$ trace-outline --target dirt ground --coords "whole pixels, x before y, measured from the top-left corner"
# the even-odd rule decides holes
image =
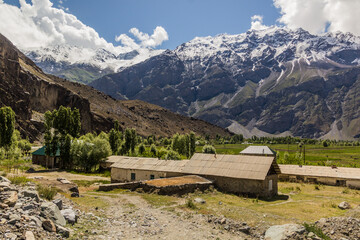
[[[146,184],[159,187],[164,186],[181,185],[185,184],[204,183],[209,182],[209,180],[207,180],[201,177],[193,175],[188,175],[190,176],[177,177],[171,178],[167,178],[157,179],[145,181]]]

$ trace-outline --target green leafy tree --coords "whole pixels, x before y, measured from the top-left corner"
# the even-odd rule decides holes
[[[156,144],[152,144],[150,147],[150,154],[152,157],[156,157],[157,155],[157,149],[155,145]]]
[[[8,148],[12,145],[13,141],[13,134],[15,130],[15,114],[11,107],[3,107],[1,108],[0,109],[0,147],[3,147]]]
[[[202,153],[214,154],[216,153],[216,149],[211,145],[204,145],[202,149]]]
[[[112,153],[113,154],[117,154],[121,145],[123,136],[122,135],[121,131],[119,129],[119,125],[118,121],[115,121],[114,126],[114,128],[110,130],[109,135],[109,143],[111,147]]]
[[[194,132],[191,132],[189,137],[190,142],[189,145],[190,143],[189,150],[189,157],[192,157],[196,150],[196,137]]]
[[[134,153],[135,147],[137,143],[137,138],[135,129],[131,129],[127,128],[126,127],[124,137],[125,143],[124,147],[126,148],[123,150],[127,153],[131,152]]]
[[[180,154],[172,150],[168,150],[170,151],[167,151],[167,153],[164,158],[166,160],[181,160],[181,158]]]
[[[142,155],[144,154],[146,149],[145,150],[145,146],[142,142],[141,144],[139,144],[138,148],[138,152],[141,156]]]

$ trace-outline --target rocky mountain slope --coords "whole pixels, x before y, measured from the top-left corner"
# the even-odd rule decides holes
[[[193,131],[199,135],[228,135],[229,132],[219,127],[210,124],[201,120],[185,117],[160,107],[139,100],[133,101],[118,101],[88,86],[82,84],[70,82],[63,79],[46,74],[21,52],[8,40],[0,34],[0,106],[8,106],[12,107],[16,114],[17,128],[26,136],[33,140],[39,140],[43,131],[43,115],[46,111],[55,109],[62,105],[64,106],[75,107],[80,110],[83,132],[89,132],[107,130],[112,128],[114,120],[118,120],[122,128],[133,127],[142,135],[147,135],[154,134],[160,136],[170,136],[177,132],[182,133]]]
[[[75,46],[61,45],[29,50],[24,51],[24,54],[32,60],[46,73],[54,75],[71,81],[83,83],[89,83],[94,80],[108,74],[117,72],[125,67],[130,66],[143,61],[151,57],[160,54],[164,50],[144,49],[132,50],[128,52],[115,53],[108,50],[102,49],[93,50],[93,49]]]
[[[186,115],[196,117],[227,128],[234,132],[242,133],[247,137],[254,135],[290,135],[315,138],[353,139],[359,137],[360,131],[360,94],[357,93],[360,86],[360,38],[348,33],[328,33],[320,36],[312,35],[303,29],[293,30],[277,27],[270,27],[263,30],[253,30],[237,35],[224,34],[213,37],[199,37],[179,46],[173,51],[168,50],[143,62],[125,69],[117,73],[104,76],[90,84],[94,87],[118,99],[140,99]]]

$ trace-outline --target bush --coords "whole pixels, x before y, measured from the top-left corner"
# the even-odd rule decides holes
[[[197,207],[196,206],[190,198],[186,203],[186,207],[192,209],[196,209]]]
[[[150,152],[151,156],[156,157],[157,155],[157,150],[155,145],[153,143],[150,148]]]
[[[24,176],[12,176],[8,178],[13,184],[18,185],[25,185],[26,183],[32,181]]]
[[[315,185],[314,188],[316,190],[320,190],[320,187],[317,185]]]
[[[54,198],[58,191],[56,188],[50,186],[46,186],[38,185],[37,188],[38,193],[41,198],[44,198],[50,201]]]
[[[324,234],[321,229],[314,225],[315,224],[310,224],[304,223],[304,228],[305,226],[306,231],[311,232],[312,232],[316,235],[322,239],[327,240],[331,240],[331,238]]]
[[[179,154],[176,152],[172,150],[169,150],[165,156],[165,160],[181,160],[181,158],[180,154]]]
[[[202,149],[202,153],[214,154],[216,153],[216,149],[211,145],[204,145]]]

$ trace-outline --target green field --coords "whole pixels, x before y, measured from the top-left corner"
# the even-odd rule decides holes
[[[326,147],[321,146],[323,145],[305,145],[305,165],[324,165],[329,166],[333,165],[347,167],[360,167],[360,146],[339,146],[333,145]],[[278,159],[278,163],[283,161],[285,152],[289,153],[290,158],[294,158],[299,151],[299,148],[297,144],[268,144],[267,146],[276,151],[279,152]],[[251,145],[243,144],[225,144],[223,145],[214,145],[218,154],[237,154],[244,149]],[[195,152],[201,152],[202,147],[198,146]],[[302,157],[302,165],[303,163],[303,155]]]

